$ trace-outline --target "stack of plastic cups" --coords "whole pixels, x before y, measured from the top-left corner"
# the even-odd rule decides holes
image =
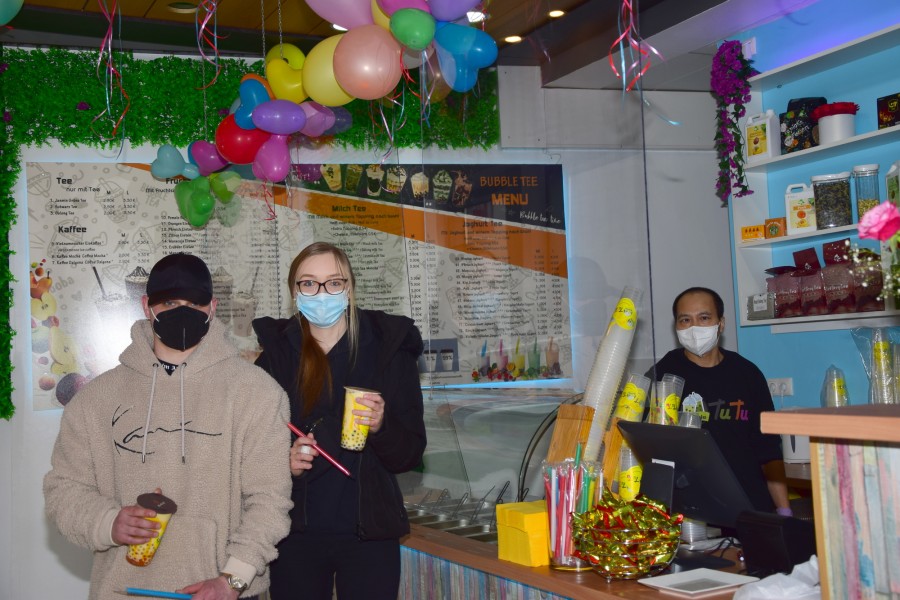
[[[655,385],[655,396],[652,402],[648,416],[648,422],[656,424],[677,425],[679,420],[679,409],[684,386],[684,379],[676,375],[666,373]]]
[[[824,407],[841,407],[849,404],[843,371],[832,364],[827,371],[821,395],[821,402]]]
[[[632,501],[639,494],[642,475],[642,464],[638,461],[633,452],[627,444],[623,442],[620,452],[619,463],[618,486],[618,493],[621,500],[628,501]]]
[[[610,420],[618,389],[630,351],[638,318],[636,306],[640,301],[643,292],[634,288],[626,287],[614,311],[605,336],[599,348],[589,375],[584,394],[584,405],[595,409],[583,456],[585,460],[593,461],[598,460],[603,436]]]
[[[646,376],[639,374],[631,373],[620,395],[613,418],[618,418],[625,421],[638,422],[642,420],[645,407],[648,390],[651,382]]]
[[[880,328],[874,328],[872,334],[872,361],[870,391],[870,403],[877,404],[890,404],[894,402],[893,368],[893,362],[891,344],[886,338],[884,330]]]
[[[690,543],[707,539],[707,526],[705,522],[695,520],[688,518],[684,518],[682,525],[681,540]],[[687,410],[678,412],[678,426],[696,428],[700,428],[702,424],[702,419],[701,414],[691,407]],[[683,380],[682,382],[682,391],[683,389]]]

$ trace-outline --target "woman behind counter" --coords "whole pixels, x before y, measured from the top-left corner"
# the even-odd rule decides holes
[[[316,242],[302,250],[290,265],[288,284],[298,313],[287,319],[259,318],[253,324],[263,351],[255,362],[277,380],[290,396],[292,423],[309,434],[309,439],[296,439],[290,449],[293,484],[290,534],[278,546],[279,556],[271,565],[271,599],[331,600],[335,589],[339,600],[397,600],[400,576],[400,538],[410,531],[396,475],[419,466],[426,444],[423,408],[417,361],[423,349],[422,337],[410,318],[356,308],[354,274],[346,253],[331,244]],[[358,422],[371,428],[362,452],[347,451],[339,447],[345,385],[380,391],[363,396],[359,401],[372,411],[354,411]],[[352,478],[341,473],[307,445],[314,442],[351,471]]]

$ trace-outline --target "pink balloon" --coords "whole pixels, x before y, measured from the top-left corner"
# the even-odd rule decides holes
[[[398,10],[408,8],[413,8],[425,11],[430,13],[429,5],[423,0],[376,0],[378,5],[384,13],[390,16]]]
[[[252,171],[256,177],[264,181],[277,182],[283,181],[287,176],[290,170],[290,153],[287,143],[288,135],[272,135],[269,139],[260,147],[252,164]]]
[[[362,25],[373,24],[374,20],[372,14],[371,4],[370,0],[306,0],[307,5],[317,14],[328,22],[341,26],[349,30]]]
[[[306,136],[311,137],[320,137],[330,125],[327,125],[328,117],[321,104],[311,101],[307,101],[299,104],[306,116],[306,123],[300,132]]]
[[[468,12],[480,4],[484,0],[429,0],[430,11],[436,20],[441,21],[454,21],[466,16]]]
[[[401,47],[392,34],[379,26],[373,24],[359,27],[346,32],[335,48],[333,63],[335,79],[347,94],[361,99],[372,100],[383,97],[396,87],[402,75]]]
[[[214,144],[204,140],[197,140],[188,147],[188,153],[190,158],[197,166],[201,176],[207,176],[226,167],[229,163],[219,152]]]

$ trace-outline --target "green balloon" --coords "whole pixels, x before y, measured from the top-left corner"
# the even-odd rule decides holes
[[[215,207],[215,200],[210,192],[210,185],[207,177],[198,177],[193,180],[180,181],[175,187],[176,204],[182,217],[193,227],[202,228],[208,223]]]
[[[225,171],[220,173],[213,173],[208,176],[211,192],[224,204],[228,204],[232,199],[241,182],[240,176],[236,173],[232,171]]]
[[[399,43],[414,51],[422,51],[429,45],[435,36],[436,21],[432,15],[422,10],[413,8],[404,8],[394,12],[390,19],[390,30]]]
[[[240,196],[236,196],[234,199],[226,204],[222,203],[218,204],[215,209],[215,215],[216,217],[224,227],[232,227],[240,221],[242,201]]]

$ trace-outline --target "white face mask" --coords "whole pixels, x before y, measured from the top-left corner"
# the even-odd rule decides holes
[[[686,329],[676,331],[679,342],[686,350],[698,356],[703,356],[711,350],[717,345],[719,333],[719,325],[711,326],[692,326]]]

